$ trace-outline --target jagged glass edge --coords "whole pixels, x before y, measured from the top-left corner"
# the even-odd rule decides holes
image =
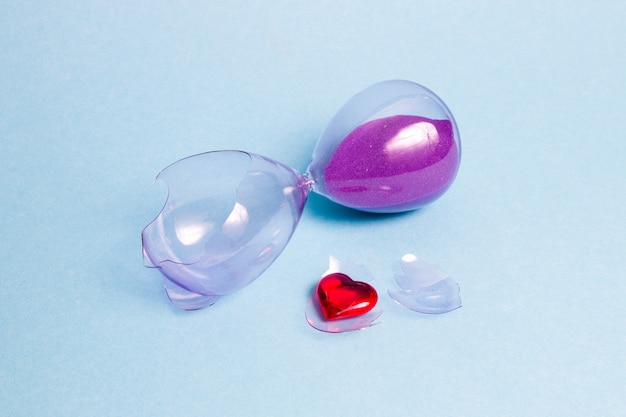
[[[224,152],[235,152],[247,155],[249,159],[249,164],[252,165],[254,154],[246,151],[230,149],[223,150],[216,150],[190,155],[179,159],[160,170],[153,182],[154,183],[162,182],[167,187],[167,194],[164,202],[157,214],[153,218],[142,230],[141,234],[142,242],[143,267],[161,269],[161,264],[169,263],[186,266],[191,266],[201,261],[201,259],[189,262],[181,262],[171,259],[166,259],[155,263],[146,252],[146,243],[144,239],[144,232],[161,217],[163,213],[170,201],[172,192],[171,190],[171,186],[166,178],[163,178],[164,174],[172,167],[186,160],[203,155]],[[233,206],[237,200],[237,193],[235,188],[234,191]],[[245,174],[241,176],[241,178],[245,177]],[[225,215],[226,219],[229,215]]]
[[[460,285],[450,277],[437,265],[433,265],[421,260],[412,254],[406,254],[401,258],[398,269],[402,272],[395,274],[395,281],[402,290],[390,289],[386,292],[395,302],[404,307],[413,311],[429,314],[442,314],[462,307],[462,301],[460,297]]]

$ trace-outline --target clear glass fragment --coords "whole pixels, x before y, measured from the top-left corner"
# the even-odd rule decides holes
[[[387,290],[390,297],[399,304],[411,310],[422,313],[435,314],[445,313],[459,308],[463,305],[459,294],[460,288],[457,282],[446,274],[439,266],[430,264],[419,259],[414,254],[406,254],[401,259],[399,268],[401,272],[395,275],[396,282],[402,290]]]

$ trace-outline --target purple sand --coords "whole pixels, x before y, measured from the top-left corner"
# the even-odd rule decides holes
[[[398,115],[371,121],[358,126],[345,137],[336,150],[324,171],[325,182],[328,194],[337,202],[356,208],[368,208],[374,211],[382,211],[386,208],[401,210],[417,208],[431,202],[443,194],[454,179],[459,165],[460,153],[454,135],[451,120],[434,120],[418,116]]]

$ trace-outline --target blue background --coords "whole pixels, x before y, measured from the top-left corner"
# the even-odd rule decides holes
[[[227,415],[352,416],[375,415],[414,416],[617,416],[626,414],[626,306],[625,140],[623,127],[626,105],[626,3],[617,1],[413,1],[280,1],[233,2],[0,2],[0,296],[0,414],[10,416],[192,416]],[[152,182],[159,170],[184,156],[216,149],[242,149],[268,156],[304,171],[317,138],[336,110],[355,93],[379,80],[410,79],[437,91],[455,114],[463,142],[463,159],[457,180],[446,195],[424,210],[395,216],[371,216],[342,208],[312,195],[293,239],[274,265],[256,282],[205,310],[185,313],[172,307],[165,296],[158,271],[142,267],[140,231],[161,210],[167,187]],[[384,303],[383,324],[358,332],[335,335],[314,331],[303,318],[308,294],[326,268],[329,254],[349,258],[370,268]],[[464,308],[441,316],[419,315],[389,302],[384,290],[393,286],[392,267],[406,251],[440,265],[460,283]]]

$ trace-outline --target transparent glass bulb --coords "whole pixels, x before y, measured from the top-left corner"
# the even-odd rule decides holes
[[[459,135],[453,116],[445,104],[435,93],[416,83],[400,80],[393,80],[375,84],[356,95],[343,106],[331,121],[317,143],[308,172],[314,183],[313,190],[340,204],[364,211],[390,213],[416,209],[433,202],[447,190],[455,178],[460,162],[461,151]]]
[[[169,191],[167,201],[161,212],[142,232],[143,249],[147,264],[158,268],[164,276],[166,289],[171,300],[176,306],[185,309],[201,308],[214,303],[218,297],[241,289],[259,276],[280,254],[289,240],[300,218],[310,187],[305,178],[295,171],[279,163],[255,154],[238,151],[216,151],[185,158],[164,169],[156,179],[166,181]]]

